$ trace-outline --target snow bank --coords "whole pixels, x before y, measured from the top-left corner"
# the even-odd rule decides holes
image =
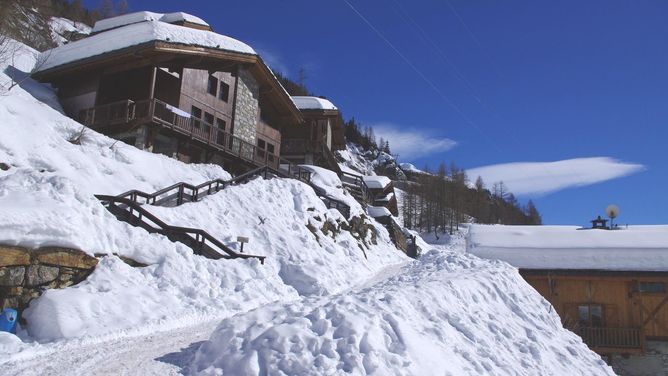
[[[68,40],[64,34],[70,33],[90,34],[91,28],[87,25],[81,22],[75,22],[66,18],[56,17],[52,17],[49,22],[52,33],[52,36],[54,40],[58,45],[62,45],[68,42]]]
[[[310,165],[301,165],[299,166],[311,172],[311,183],[321,189],[325,194],[325,196],[338,200],[348,205],[351,209],[351,216],[358,216],[364,214],[364,210],[360,204],[343,187],[343,185],[337,174],[331,170],[316,166]]]
[[[327,209],[309,186],[293,180],[256,180],[246,185],[233,187],[201,201],[176,208],[146,207],[171,224],[205,228],[214,236],[234,247],[236,235],[248,235],[252,239],[246,250],[268,256],[265,266],[254,260],[212,260],[197,256],[188,247],[119,221],[100,204],[93,194],[118,194],[133,188],[151,192],[180,181],[197,184],[216,178],[229,179],[229,174],[216,165],[186,164],[162,155],[145,152],[85,128],[35,97],[35,92],[56,103],[54,93],[46,86],[28,79],[0,98],[0,161],[11,166],[7,171],[0,170],[0,243],[33,247],[49,245],[70,246],[92,254],[105,254],[93,274],[83,283],[61,290],[48,290],[24,312],[31,338],[40,341],[86,336],[94,336],[141,327],[189,325],[193,320],[227,317],[271,302],[297,300],[300,294],[319,294],[341,290],[388,264],[400,262],[404,258],[392,245],[386,230],[378,228],[377,246],[367,239],[366,258],[359,241],[346,232],[324,234],[320,229],[327,220],[333,228],[346,221],[337,212]],[[30,70],[34,52],[24,47],[25,54],[16,57],[25,65],[21,69]],[[149,266],[141,268],[129,267],[112,253],[129,257]],[[81,146],[67,141],[84,130]],[[7,85],[10,78],[0,73],[0,85]],[[0,67],[0,72],[8,72],[8,67]]]
[[[35,72],[43,71],[66,64],[148,42],[157,41],[189,45],[255,55],[256,53],[250,46],[233,38],[208,31],[189,28],[158,21],[145,21],[102,32],[86,38],[60,46],[42,53],[36,66]]]
[[[315,109],[320,110],[338,110],[336,106],[330,101],[326,99],[318,97],[308,96],[291,96],[292,100],[298,109],[303,110]]]
[[[416,262],[402,269],[397,275],[369,288],[340,295],[326,302],[312,299],[296,304],[279,304],[267,306],[222,322],[210,339],[198,349],[189,371],[198,375],[320,374],[449,375],[509,374],[518,375],[613,375],[612,370],[573,333],[562,328],[559,317],[545,300],[532,290],[513,268],[503,263],[486,261],[467,254],[432,250]]]
[[[583,229],[573,226],[525,226],[473,225],[469,234],[468,251],[481,257],[503,260],[519,268],[538,269],[591,269],[653,271],[668,271],[668,226],[631,226],[617,230],[601,230]]]

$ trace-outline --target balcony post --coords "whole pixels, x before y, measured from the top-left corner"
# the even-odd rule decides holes
[[[157,69],[154,65],[152,68],[151,75],[151,79],[149,95],[149,99],[153,99],[154,97],[155,92],[155,88],[157,72]]]

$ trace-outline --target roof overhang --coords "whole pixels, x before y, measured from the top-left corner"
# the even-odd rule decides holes
[[[289,123],[300,124],[304,122],[302,115],[273,73],[258,55],[163,41],[150,41],[71,62],[33,73],[32,77],[41,82],[61,82],[71,77],[94,72],[111,72],[151,65],[170,67],[180,67],[196,69],[205,69],[213,71],[233,71],[234,67],[241,66],[249,70],[258,82],[262,95],[267,95],[281,112],[281,116]]]

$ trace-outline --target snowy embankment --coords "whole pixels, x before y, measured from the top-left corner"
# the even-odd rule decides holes
[[[0,162],[10,165],[7,171],[0,170],[0,243],[31,247],[54,245],[73,247],[91,254],[104,254],[94,273],[84,283],[62,290],[49,290],[33,302],[23,316],[28,320],[28,332],[22,332],[23,339],[43,341],[102,334],[150,325],[164,327],[186,325],[193,320],[228,316],[272,302],[296,300],[302,294],[332,293],[349,286],[386,265],[401,262],[403,257],[391,244],[386,231],[378,225],[378,244],[365,247],[367,259],[357,240],[347,232],[322,234],[318,226],[326,221],[345,222],[335,211],[326,208],[310,187],[293,180],[256,180],[244,186],[234,187],[195,203],[176,208],[147,207],[171,224],[205,228],[213,235],[232,246],[238,235],[251,236],[246,251],[267,256],[266,266],[254,260],[210,260],[193,254],[192,250],[183,245],[119,221],[99,203],[93,194],[118,194],[133,188],[151,192],[181,181],[197,184],[215,178],[228,178],[229,174],[214,165],[188,165],[162,155],[147,153],[87,129],[61,113],[54,94],[48,87],[27,79],[0,98]],[[0,84],[9,87],[9,74],[31,71],[36,52],[20,45],[15,67],[1,67]],[[149,266],[141,268],[131,267],[111,253],[128,257]],[[84,131],[80,145],[68,142]]]
[[[278,304],[262,307],[247,314],[224,320],[208,342],[198,349],[189,371],[199,375],[314,374],[342,374],[469,375],[492,374],[527,375],[580,375],[613,374],[600,357],[590,351],[575,334],[563,329],[559,318],[550,305],[521,278],[515,269],[504,263],[486,261],[461,252],[463,247],[461,236],[453,241],[452,250],[432,250],[394,276],[368,288],[339,295],[326,299],[307,299],[295,304]]]
[[[668,271],[668,225],[622,227],[616,230],[584,229],[573,226],[521,226],[475,225],[471,227],[467,244],[468,252],[483,258],[503,260],[518,268],[537,269],[594,269],[648,271]]]

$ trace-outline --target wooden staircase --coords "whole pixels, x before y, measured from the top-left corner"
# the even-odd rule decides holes
[[[181,182],[151,193],[135,190],[131,190],[116,196],[104,195],[96,195],[103,205],[118,219],[134,226],[143,228],[150,233],[158,233],[168,237],[171,241],[183,243],[193,250],[195,254],[201,255],[211,259],[232,258],[258,258],[263,265],[265,257],[240,253],[236,252],[208,233],[201,229],[172,226],[166,223],[142,207],[142,204],[161,206],[179,206],[186,202],[196,202],[201,198],[218,192],[226,187],[245,183],[256,177],[261,176],[265,178],[274,177],[291,178],[299,180],[311,186],[319,197],[327,207],[336,209],[349,219],[350,214],[350,208],[346,203],[327,196],[323,190],[311,183],[309,171],[298,166],[292,165],[281,165],[281,169],[276,169],[266,166],[253,170],[229,180],[216,179],[197,185]]]

